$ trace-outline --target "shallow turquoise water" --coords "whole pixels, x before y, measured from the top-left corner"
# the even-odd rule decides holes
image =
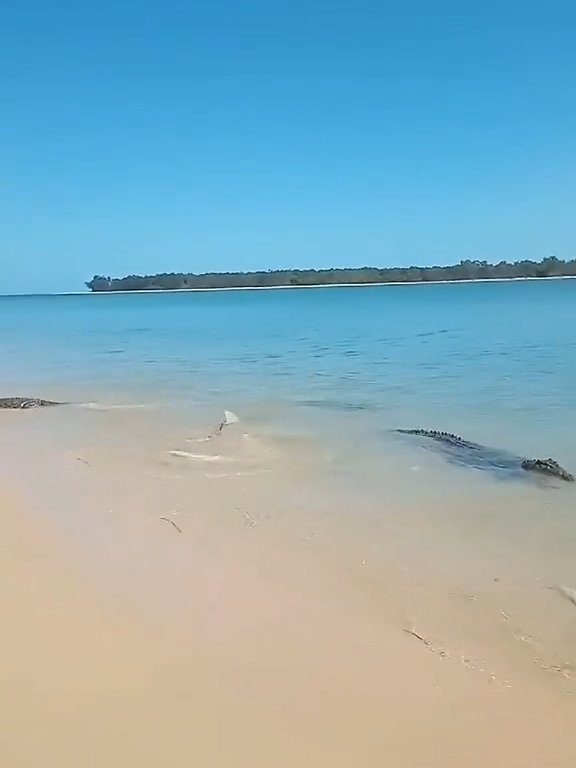
[[[576,472],[576,280],[229,292],[0,297],[0,392],[113,405],[148,404],[150,411],[51,411],[6,418],[5,439],[47,428],[46,445],[65,446],[73,458],[88,447],[91,433],[102,449],[112,442],[137,473],[164,470],[168,447],[202,453],[205,444],[185,441],[187,436],[206,435],[229,408],[240,415],[243,429],[272,452],[263,454],[263,467],[273,455],[296,460],[298,482],[285,482],[265,473],[260,513],[270,520],[280,518],[316,541],[332,541],[341,561],[377,564],[398,560],[414,574],[427,569],[453,594],[483,594],[490,617],[513,611],[564,654],[567,647],[565,623],[574,608],[547,587],[563,583],[575,588],[576,484],[538,483],[527,472],[507,483],[496,474],[450,463],[415,440],[395,435],[394,428],[423,426],[457,432],[468,439],[525,456],[556,457],[569,471]],[[153,435],[149,466],[135,461],[140,434]],[[211,464],[181,462],[177,471],[188,472],[213,471]],[[77,413],[79,434],[66,440]],[[154,428],[143,432],[141,418]]]
[[[373,437],[396,426],[424,426],[453,430],[475,439],[529,452],[561,454],[565,459],[576,459],[576,280],[231,292],[0,297],[0,351],[3,361],[0,378],[2,392],[96,399],[229,407],[294,425],[333,425],[344,421]]]

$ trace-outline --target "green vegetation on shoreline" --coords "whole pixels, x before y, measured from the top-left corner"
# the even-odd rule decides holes
[[[186,289],[249,288],[314,286],[347,284],[404,283],[490,279],[535,278],[576,276],[576,260],[564,261],[551,256],[539,262],[525,260],[512,263],[504,261],[494,264],[483,261],[462,261],[458,264],[449,266],[376,268],[372,267],[312,270],[276,270],[272,271],[198,274],[190,273],[159,274],[150,276],[131,275],[121,278],[113,278],[97,275],[85,285],[93,292],[129,291],[146,290],[152,291]]]

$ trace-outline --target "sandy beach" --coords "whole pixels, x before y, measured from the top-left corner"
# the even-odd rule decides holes
[[[91,443],[77,416],[57,412],[7,415],[2,424],[1,457],[2,569],[0,587],[3,633],[0,758],[6,768],[101,766],[190,766],[383,766],[570,766],[576,751],[569,727],[575,717],[572,690],[538,668],[493,667],[467,655],[446,622],[446,636],[428,632],[425,613],[401,615],[407,587],[398,574],[386,587],[331,558],[306,538],[289,537],[283,524],[266,526],[266,509],[298,476],[294,467],[265,474],[239,474],[225,483],[196,470],[185,474],[177,457],[164,458],[176,435],[168,431],[151,443],[138,417],[127,415],[114,444],[96,438],[99,414],[89,414]],[[216,450],[231,453],[238,439],[231,436]],[[193,449],[206,455],[221,455],[206,446]],[[127,457],[122,469],[116,460],[122,451]]]

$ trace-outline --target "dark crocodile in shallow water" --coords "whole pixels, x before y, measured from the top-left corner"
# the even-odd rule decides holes
[[[38,398],[22,397],[9,397],[5,398],[0,398],[0,409],[10,409],[14,410],[19,409],[27,409],[41,407],[49,407],[64,404],[55,401],[51,401]]]
[[[558,478],[568,482],[574,481],[574,476],[562,467],[553,459],[524,458],[507,451],[484,446],[464,439],[454,434],[442,431],[422,429],[397,429],[399,433],[418,436],[433,440],[439,445],[450,461],[479,469],[485,469],[515,475],[525,471],[533,472]]]

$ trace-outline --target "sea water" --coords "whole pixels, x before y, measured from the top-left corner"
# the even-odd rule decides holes
[[[337,424],[344,419],[361,424],[367,440],[392,427],[424,427],[449,430],[526,453],[554,453],[570,464],[576,461],[576,280],[534,281],[210,292],[0,297],[0,351],[3,360],[0,377],[3,393],[97,400],[167,404],[184,408],[210,405],[252,412],[270,411],[270,418],[287,417],[287,424],[320,422]]]
[[[430,443],[396,433],[397,428],[428,428],[454,432],[470,440],[524,457],[554,457],[569,470],[576,472],[576,280],[550,280],[270,290],[0,297],[0,396],[27,395],[90,405],[71,420],[58,408],[45,417],[52,431],[45,446],[66,449],[69,431],[89,424],[101,445],[110,442],[110,466],[130,462],[130,478],[160,476],[169,460],[178,464],[167,473],[159,496],[172,494],[170,483],[189,467],[191,485],[182,486],[183,499],[194,498],[194,483],[201,479],[219,494],[230,476],[231,496],[221,495],[223,514],[230,514],[245,497],[244,474],[255,504],[247,520],[277,518],[299,530],[300,541],[326,542],[341,562],[367,569],[383,589],[392,582],[403,606],[434,582],[439,588],[414,604],[414,613],[424,618],[430,604],[438,608],[427,620],[441,632],[451,623],[455,633],[464,607],[478,612],[462,637],[475,642],[483,631],[491,648],[501,636],[500,617],[511,615],[530,631],[509,625],[513,654],[519,652],[517,638],[536,637],[549,668],[566,677],[576,673],[562,665],[572,653],[576,610],[554,587],[576,588],[576,484],[539,480],[528,473],[499,473],[451,462]],[[221,420],[226,409],[240,416],[239,429],[253,439],[231,463],[199,460],[200,455],[230,451],[235,443],[216,446],[199,441]],[[4,419],[4,443],[35,434],[44,415]],[[402,588],[397,574],[413,574],[410,589]],[[285,461],[281,474],[272,460],[280,448]],[[292,461],[308,471],[288,474],[283,469]],[[482,614],[477,602],[463,603],[462,595],[485,601]]]

